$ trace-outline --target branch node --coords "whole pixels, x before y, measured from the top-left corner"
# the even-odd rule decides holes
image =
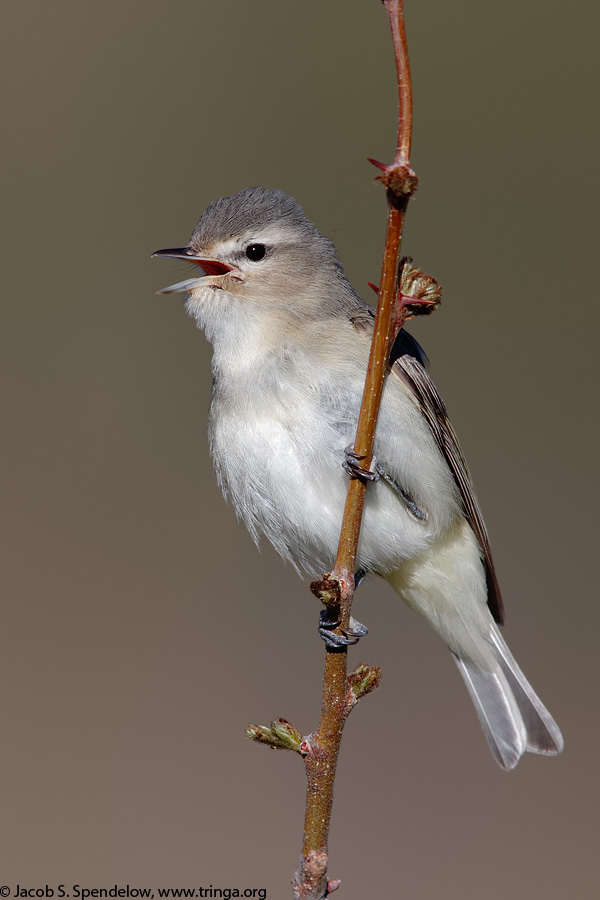
[[[388,165],[368,157],[369,162],[382,171],[382,175],[376,177],[375,181],[380,181],[385,187],[389,204],[397,208],[404,207],[407,201],[417,189],[418,183],[418,177],[408,163],[400,160]]]
[[[304,737],[300,745],[299,751],[301,755],[305,758],[309,756],[313,753],[313,749],[312,742],[313,734]]]
[[[342,599],[343,585],[338,578],[330,574],[325,576],[320,580],[313,581],[310,586],[312,593],[326,605],[330,605],[339,606]]]
[[[400,282],[399,286],[400,296],[400,303],[412,316],[429,314],[434,311],[441,302],[442,294],[442,287],[433,276],[426,274],[414,265],[411,257],[404,257],[400,264]]]
[[[407,318],[419,315],[427,315],[434,311],[439,306],[442,296],[442,287],[433,276],[427,275],[417,267],[413,265],[411,257],[402,257],[399,268],[399,286],[396,301],[395,317],[398,329]],[[378,295],[380,289],[372,282],[367,283]]]
[[[292,884],[294,898],[305,900],[323,900],[331,890],[336,890],[340,883],[326,881],[326,875],[328,859],[328,853],[324,850],[311,850],[302,856]],[[330,889],[329,884],[337,885]]]

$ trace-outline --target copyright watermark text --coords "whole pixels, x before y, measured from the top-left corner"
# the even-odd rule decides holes
[[[61,884],[52,886],[48,885],[34,887],[18,884],[13,886],[5,885],[0,886],[0,898],[32,898],[38,900],[73,898],[77,900],[88,900],[92,898],[134,898],[150,900],[195,900],[195,898],[221,898],[227,900],[234,898],[256,898],[256,900],[266,900],[267,894],[264,888],[222,888],[211,885],[186,888],[156,888],[132,886],[128,884],[124,886],[114,885],[108,888],[100,887]]]

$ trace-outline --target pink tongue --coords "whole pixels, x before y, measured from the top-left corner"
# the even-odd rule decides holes
[[[207,276],[220,275],[228,273],[232,268],[228,265],[215,260],[191,259],[189,261],[194,263],[200,267],[204,271]]]

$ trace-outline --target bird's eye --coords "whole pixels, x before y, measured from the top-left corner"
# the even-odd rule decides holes
[[[266,253],[266,249],[265,245],[258,243],[254,243],[249,245],[248,245],[245,252],[248,259],[252,261],[259,261],[264,258]]]

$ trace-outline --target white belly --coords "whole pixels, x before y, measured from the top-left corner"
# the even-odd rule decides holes
[[[314,392],[307,396],[288,383],[284,392],[275,391],[267,398],[264,384],[259,400],[253,401],[250,391],[244,394],[244,402],[223,404],[217,389],[211,409],[210,426],[211,447],[220,484],[255,539],[266,536],[285,559],[315,575],[328,571],[332,566],[337,549],[349,476],[342,467],[345,447],[353,441],[360,397],[358,391],[350,393],[345,382],[343,404],[334,402],[319,415]],[[367,486],[367,497],[357,567],[369,571],[392,571],[401,561],[425,551],[440,529],[434,520],[418,520],[389,485],[382,481]],[[398,434],[398,448],[402,443],[402,436]]]

